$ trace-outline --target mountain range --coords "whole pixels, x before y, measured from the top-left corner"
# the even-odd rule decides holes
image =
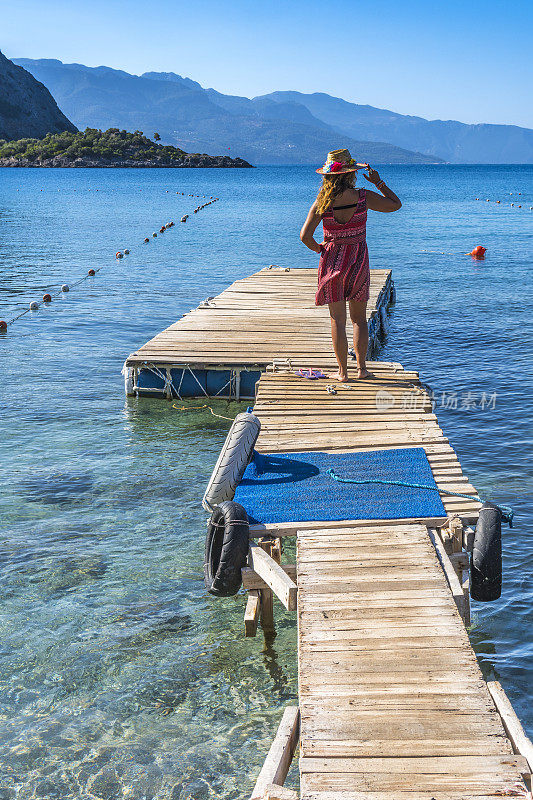
[[[23,67],[48,88],[65,114],[79,127],[139,129],[149,135],[158,131],[163,142],[176,145],[190,152],[231,153],[257,164],[320,164],[329,150],[347,146],[357,160],[381,163],[533,163],[533,130],[509,125],[469,125],[454,121],[429,120],[353,103],[323,93],[305,94],[294,91],[284,91],[253,98],[225,95],[213,89],[204,89],[198,82],[171,72],[147,72],[140,76],[103,66],[95,68],[48,59],[14,59],[15,63]]]
[[[60,110],[48,89],[25,70],[8,59],[0,52],[0,139],[11,140],[26,137],[42,138],[48,133],[58,133],[64,131],[76,132],[75,127]]]

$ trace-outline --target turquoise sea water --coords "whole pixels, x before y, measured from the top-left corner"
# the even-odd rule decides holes
[[[102,266],[98,275],[0,333],[0,798],[148,798],[245,800],[250,791],[285,705],[297,697],[294,620],[276,605],[277,637],[271,646],[243,638],[243,596],[219,601],[205,594],[202,577],[205,516],[199,501],[230,423],[201,412],[180,413],[163,400],[125,400],[121,369],[125,356],[207,296],[270,263],[294,267],[316,266],[316,258],[299,243],[298,233],[317,186],[317,176],[307,167],[240,170],[0,170],[0,318],[8,319],[35,299]],[[531,736],[533,717],[528,699],[533,669],[532,515],[530,406],[533,384],[530,370],[532,167],[385,167],[380,172],[405,203],[397,215],[370,215],[368,235],[372,267],[392,267],[399,297],[380,357],[417,370],[434,389],[439,421],[479,493],[516,509],[515,529],[504,531],[504,590],[500,602],[474,605],[473,643],[486,674],[494,669]],[[175,192],[215,195],[221,200],[180,225],[177,220],[199,202]],[[475,262],[463,254],[479,243],[489,248],[485,262]],[[144,246],[141,240],[173,218],[177,226]],[[215,410],[231,418],[240,406],[219,401]],[[116,263],[114,251],[127,246],[132,254]]]

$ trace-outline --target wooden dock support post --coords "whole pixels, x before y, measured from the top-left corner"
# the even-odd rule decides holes
[[[290,706],[285,709],[279,726],[265,761],[252,792],[250,800],[262,800],[266,797],[270,797],[274,800],[273,786],[282,787],[290,767],[299,738],[299,726],[300,716],[298,706]],[[278,795],[281,800],[282,796]]]
[[[264,636],[272,638],[275,634],[275,628],[273,608],[273,592],[271,588],[260,589],[259,595],[260,597],[260,621]],[[272,542],[271,538],[267,537],[259,540],[257,547],[269,555],[271,550]],[[252,549],[250,549],[250,566],[257,571],[254,567]],[[256,559],[256,567],[259,560]]]
[[[264,544],[256,544],[251,540],[249,554],[249,565],[267,584],[280,600],[288,611],[295,611],[297,601],[297,587],[293,580],[289,577],[280,565],[281,551],[279,544],[273,543],[268,543],[268,551]]]
[[[465,610],[465,598],[462,586],[460,582],[452,562],[438,533],[435,529],[428,528],[428,535],[436,551],[457,608],[466,626],[466,617],[468,616]]]
[[[244,616],[245,632],[245,637],[255,637],[259,620],[260,608],[260,594],[259,590],[250,590],[249,593]]]
[[[463,532],[463,526],[459,517],[455,516],[450,518],[449,523],[449,531],[451,538],[452,552],[457,553],[462,550]]]

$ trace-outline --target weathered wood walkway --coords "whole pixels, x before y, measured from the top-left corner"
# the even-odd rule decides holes
[[[125,368],[129,382],[128,394],[163,393],[169,396],[214,395],[240,397],[254,397],[256,383],[262,371],[275,360],[289,359],[295,368],[312,366],[332,369],[335,363],[331,350],[327,307],[316,307],[314,303],[317,271],[313,269],[298,269],[266,268],[248,277],[236,281],[218,296],[206,301],[156,336],[127,358]],[[376,341],[393,290],[390,270],[371,270],[370,300],[367,306],[371,341]]]
[[[446,516],[439,518],[293,523],[251,526],[249,566],[243,570],[243,586],[249,593],[245,616],[246,636],[254,636],[260,619],[266,634],[273,631],[273,594],[291,611],[297,604],[298,630],[299,707],[288,707],[251,797],[266,800],[292,800],[299,795],[282,786],[300,737],[300,800],[496,800],[502,796],[531,797],[526,784],[533,767],[533,749],[500,686],[484,682],[465,627],[469,622],[469,551],[480,503],[453,450],[439,426],[429,396],[418,375],[396,363],[369,362],[372,378],[335,385],[336,394],[327,393],[325,380],[309,381],[294,374],[297,367],[334,368],[327,309],[315,307],[316,270],[266,270],[237,282],[151,340],[126,360],[128,393],[159,392],[169,396],[193,395],[256,396],[254,410],[263,425],[256,447],[262,453],[310,451],[342,452],[423,446],[439,490],[467,495],[442,494]],[[387,328],[386,308],[391,301],[392,283],[389,270],[373,271],[368,315],[373,339]],[[297,564],[282,564],[282,544],[286,536],[297,536]],[[184,392],[187,370],[195,379]]]
[[[399,364],[372,363],[374,379],[337,385],[337,395],[328,395],[322,382],[299,379],[290,373],[262,375],[254,409],[263,425],[256,449],[268,453],[313,450],[340,452],[421,446],[425,449],[438,489],[472,495],[472,499],[442,495],[448,517],[440,519],[292,523],[253,527],[253,537],[297,535],[296,579],[298,588],[298,645],[301,799],[308,800],[460,800],[508,795],[528,796],[522,776],[531,770],[523,756],[515,754],[468,639],[464,623],[469,622],[468,557],[462,546],[467,545],[468,525],[476,520],[480,503],[453,450],[441,430],[416,373],[404,371]]]
[[[524,758],[514,755],[474,655],[425,525],[400,524],[305,530],[298,532],[298,631],[301,758],[301,796],[307,800],[351,799],[364,800],[455,798],[509,794],[519,790],[521,774],[529,770]]]

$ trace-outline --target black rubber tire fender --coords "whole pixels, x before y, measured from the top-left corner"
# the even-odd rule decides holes
[[[249,547],[249,522],[245,509],[239,504],[232,501],[224,501],[214,509],[209,520],[206,538],[204,569],[205,586],[210,594],[220,597],[227,597],[235,595],[240,589],[242,582],[241,569],[246,566]]]
[[[475,531],[473,547],[471,558],[471,582],[470,593],[472,598],[477,601],[486,602],[497,600],[501,596],[502,582],[502,541],[501,534],[502,512],[498,506],[489,502],[485,502],[480,509],[479,516]]]

